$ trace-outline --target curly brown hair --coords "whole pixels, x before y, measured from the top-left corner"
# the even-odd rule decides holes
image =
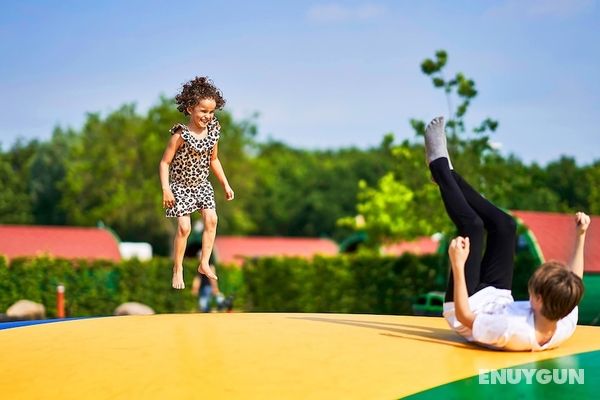
[[[222,109],[226,102],[220,89],[215,86],[212,80],[207,77],[202,76],[198,76],[183,85],[180,93],[175,97],[175,101],[178,105],[177,109],[187,115],[189,115],[188,108],[197,105],[202,99],[211,98],[216,102],[216,109]]]

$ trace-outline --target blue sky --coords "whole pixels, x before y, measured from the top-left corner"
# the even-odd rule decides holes
[[[440,48],[449,51],[448,74],[463,72],[475,81],[479,91],[466,120],[472,126],[488,116],[500,120],[499,130],[492,136],[505,154],[512,153],[527,162],[547,163],[563,154],[574,156],[581,165],[600,159],[600,131],[597,120],[600,103],[600,14],[598,0],[410,1],[132,1],[39,1],[1,2],[0,8],[0,142],[5,150],[19,138],[48,140],[55,125],[80,127],[87,112],[107,113],[126,103],[135,102],[142,113],[158,101],[160,95],[174,96],[182,83],[197,75],[209,75],[226,95],[229,110],[239,119],[259,112],[258,125],[261,139],[271,138],[304,148],[332,148],[354,145],[362,147],[378,145],[386,132],[393,132],[399,140],[414,137],[408,122],[410,118],[428,119],[449,112],[442,92],[434,89],[418,65]]]

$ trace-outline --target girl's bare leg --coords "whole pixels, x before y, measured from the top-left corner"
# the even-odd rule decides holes
[[[197,270],[202,274],[204,274],[211,279],[217,280],[217,276],[210,267],[209,260],[212,252],[216,234],[216,230],[218,218],[215,209],[203,209],[202,212],[204,228],[202,239],[202,251],[200,264]]]
[[[183,262],[187,241],[191,231],[191,220],[190,215],[185,215],[187,216],[178,217],[178,227],[174,242],[174,261],[172,283],[172,287],[175,289],[184,289],[185,287],[183,276]]]

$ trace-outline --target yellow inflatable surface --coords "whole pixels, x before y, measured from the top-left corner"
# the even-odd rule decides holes
[[[476,375],[480,369],[495,369],[570,355],[600,350],[600,327],[579,326],[573,337],[558,349],[537,353],[514,353],[494,351],[472,346],[450,330],[443,319],[426,317],[320,314],[169,314],[146,316],[109,317],[77,320],[0,330],[0,398],[5,399],[352,399],[395,399]]]

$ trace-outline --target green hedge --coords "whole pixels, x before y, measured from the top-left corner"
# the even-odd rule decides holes
[[[434,283],[440,260],[437,256],[418,257],[409,254],[398,258],[359,255],[351,256],[342,255],[335,257],[316,257],[313,261],[297,258],[266,258],[246,261],[243,268],[219,266],[219,286],[225,294],[235,296],[235,308],[251,311],[330,312],[396,314],[410,313],[412,303],[418,293],[439,288]],[[45,304],[48,317],[56,317],[56,285],[63,283],[66,289],[66,310],[68,316],[110,315],[119,304],[128,301],[136,301],[149,305],[158,313],[196,311],[196,300],[189,291],[197,264],[192,258],[184,263],[186,290],[177,292],[170,287],[172,261],[166,258],[155,258],[147,262],[132,260],[120,262],[71,260],[42,257],[13,259],[9,264],[0,256],[0,312],[19,299],[27,299]]]
[[[441,288],[436,287],[436,276],[441,260],[435,255],[418,257],[407,253],[400,258],[363,255],[342,255],[334,257],[317,257],[312,261],[299,258],[264,258],[246,261],[243,270],[245,286],[246,306],[247,311],[276,312],[325,312],[348,313],[399,314],[410,314],[413,301],[419,293]]]
[[[382,257],[374,255],[359,254],[330,257],[317,257],[312,260],[297,258],[270,258],[248,259],[242,268],[221,265],[218,270],[220,288],[223,293],[235,296],[234,307],[239,310],[263,312],[318,312],[396,314],[411,314],[412,305],[417,295],[433,290],[444,290],[447,272],[447,254],[420,256],[409,254],[398,257]],[[0,313],[19,299],[28,299],[45,304],[48,318],[56,316],[56,286],[61,283],[66,287],[66,309],[68,316],[110,315],[119,304],[134,300],[148,305],[158,313],[173,312],[192,312],[196,310],[196,300],[190,291],[197,264],[197,260],[189,259],[184,262],[186,290],[178,291],[171,289],[171,260],[167,258],[155,258],[147,262],[131,260],[121,262],[70,260],[43,257],[14,259],[9,264],[0,256]],[[535,267],[533,258],[519,253],[517,257],[513,290],[516,298],[527,298],[526,281]]]
[[[174,312],[192,312],[196,310],[196,301],[190,290],[197,266],[197,262],[191,258],[184,263],[185,290],[179,291],[171,289],[171,276],[172,260],[165,258],[155,258],[147,262],[132,260],[122,262],[71,260],[42,257],[38,258],[20,258],[12,260],[8,266],[5,257],[0,257],[0,312],[5,310],[18,299],[27,299],[44,304],[48,317],[56,317],[56,286],[62,283],[66,289],[66,312],[68,316],[84,316],[111,315],[116,307],[123,302],[134,301],[146,304],[154,309],[157,313]],[[234,267],[219,267],[220,287],[223,293],[240,295],[241,273],[239,269]]]
[[[317,257],[312,261],[299,258],[266,258],[247,260],[242,270],[244,278],[246,310],[265,312],[326,312],[349,313],[398,314],[412,314],[412,305],[417,295],[433,290],[445,291],[449,267],[447,254],[440,254],[420,256],[406,254],[400,257],[384,257],[368,255],[342,255],[334,257]],[[536,261],[529,253],[521,252],[515,257],[515,270],[513,280],[513,293],[516,299],[528,299],[527,281],[537,266]]]

